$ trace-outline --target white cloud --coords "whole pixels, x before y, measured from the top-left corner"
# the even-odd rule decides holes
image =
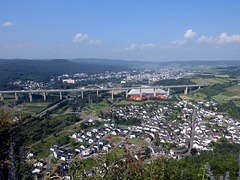
[[[205,37],[207,36],[203,35],[199,38],[198,38],[197,42],[202,42],[213,43],[217,40],[215,39],[211,36],[209,37]]]
[[[186,43],[186,40],[175,40],[171,42],[171,44],[182,45]]]
[[[38,45],[32,44],[30,44],[26,43],[28,44],[22,43],[18,43],[14,44],[9,44],[5,45],[5,48],[36,48],[37,46]]]
[[[102,44],[102,41],[100,40],[95,40],[89,39],[88,35],[86,34],[79,33],[73,38],[73,42],[80,43],[87,43],[89,45],[98,45]]]
[[[134,43],[133,42],[130,46],[130,47],[125,48],[125,50],[141,50],[146,49],[149,48],[147,49],[155,47],[155,45],[151,43],[144,44],[138,45]]]
[[[175,40],[171,42],[171,44],[178,45],[182,45],[186,44],[188,40],[192,39],[196,34],[196,32],[193,32],[192,29],[189,29],[189,31],[188,29],[184,35],[184,40]]]
[[[236,35],[228,36],[228,34],[224,32],[222,33],[221,33],[217,41],[218,45],[219,44],[227,43],[240,42],[240,35]]]
[[[83,34],[79,33],[73,38],[73,42],[80,42],[80,43],[88,40],[88,35],[87,34]]]
[[[126,50],[133,50],[137,49],[137,45],[133,43],[132,43],[130,47],[126,48]]]
[[[204,35],[203,35],[196,41],[201,42],[209,43],[224,44],[229,43],[240,42],[240,35],[234,35],[230,36],[226,33],[224,32],[220,34],[218,38],[214,38],[211,36],[207,37]]]
[[[150,48],[154,47],[154,44],[148,43],[150,44],[142,44],[141,48]]]
[[[102,44],[102,41],[100,40],[95,40],[97,41],[93,40],[89,40],[88,43],[90,45],[98,45]]]
[[[193,38],[196,34],[196,32],[193,32],[192,29],[188,29],[190,30],[187,30],[184,36],[186,39]]]
[[[14,24],[12,22],[8,21],[4,23],[1,25],[6,27],[7,26],[13,26]]]

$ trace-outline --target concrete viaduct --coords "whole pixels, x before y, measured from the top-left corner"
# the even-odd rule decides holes
[[[156,90],[159,89],[167,89],[167,96],[171,95],[170,94],[170,88],[185,88],[184,93],[185,94],[189,93],[188,92],[188,89],[192,87],[198,87],[199,89],[202,87],[210,86],[213,84],[195,84],[193,85],[177,85],[161,86],[157,86],[139,87],[126,87],[108,88],[102,88],[90,89],[92,88],[86,89],[58,89],[40,90],[18,90],[4,91],[0,91],[0,98],[2,102],[4,99],[4,94],[15,94],[15,100],[18,100],[18,94],[21,93],[28,93],[30,102],[32,101],[32,94],[35,93],[43,93],[43,97],[45,101],[46,99],[46,93],[48,93],[59,92],[60,100],[62,100],[62,92],[81,92],[82,99],[83,97],[84,92],[95,91],[97,94],[98,96],[99,91],[111,91],[112,99],[114,98],[114,91],[122,90],[126,92],[126,97],[128,97],[128,91],[132,89],[139,89],[140,91],[140,97],[142,97],[142,93],[141,90],[144,89],[153,89],[154,95],[155,98],[156,96]]]

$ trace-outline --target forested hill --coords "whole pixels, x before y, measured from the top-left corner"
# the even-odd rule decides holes
[[[13,59],[15,60],[0,59],[0,83],[4,83],[15,80],[19,79],[26,80],[35,80],[45,82],[49,81],[50,78],[54,76],[61,75],[65,73],[89,73],[87,74],[99,73],[107,71],[117,71],[126,70],[128,66],[112,65],[91,64],[81,63],[76,63],[61,59],[51,60],[33,60]]]
[[[149,60],[145,61],[136,61],[138,60],[132,61],[123,60],[113,59],[104,59],[86,58],[79,58],[75,59],[69,59],[69,61],[77,63],[92,64],[111,65],[122,65],[126,66],[135,67],[143,66],[147,64],[157,64],[161,67],[169,66],[170,65],[174,65],[178,67],[193,66],[200,66],[204,65],[215,66],[233,66],[240,65],[240,60],[231,61],[227,60],[221,60],[217,61],[211,60],[198,60],[180,61],[182,60],[174,61],[160,61],[162,62],[157,61],[153,61]]]
[[[111,59],[103,59],[87,58],[80,58],[76,59],[69,59],[69,61],[76,63],[91,64],[108,65],[123,66],[134,67],[138,67],[148,64],[158,64],[158,62],[150,61],[131,61],[123,60],[113,59],[115,60]]]
[[[169,66],[169,65],[177,67],[183,67],[187,68],[188,67],[205,66],[212,66],[216,67],[219,66],[217,67],[226,66],[235,66],[240,65],[240,60],[231,61],[229,60],[218,60],[220,61],[212,60],[208,60],[210,61],[204,60],[194,60],[196,61],[191,60],[189,61],[179,61],[163,62],[159,63],[160,66]]]

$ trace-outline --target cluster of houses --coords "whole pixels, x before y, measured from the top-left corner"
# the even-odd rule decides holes
[[[239,120],[234,119],[223,116],[221,113],[217,113],[210,110],[199,109],[197,112],[198,116],[195,125],[195,131],[194,142],[193,147],[200,150],[210,150],[212,149],[208,146],[210,142],[214,141],[215,142],[220,142],[223,137],[227,139],[229,142],[236,143],[240,143],[240,124]]]
[[[41,160],[41,161],[34,163],[33,166],[32,174],[40,174],[41,170],[46,164],[46,163]]]
[[[218,113],[212,110],[207,110],[210,106],[214,107],[217,103],[213,101],[206,102],[204,103],[200,101],[197,105],[189,101],[184,100],[177,103],[171,104],[149,104],[122,106],[113,107],[110,112],[110,114],[114,114],[120,118],[127,118],[133,117],[141,119],[141,126],[137,126],[135,130],[140,133],[144,131],[144,132],[150,136],[145,136],[145,141],[151,142],[155,141],[157,135],[161,143],[169,143],[176,144],[179,149],[184,149],[189,147],[189,143],[191,140],[193,138],[193,147],[200,151],[201,150],[211,150],[209,143],[213,141],[220,142],[222,137],[226,138],[230,141],[236,143],[240,143],[240,125],[239,121],[234,119],[223,116],[222,113]],[[179,110],[177,118],[170,121],[166,122],[168,115],[172,113],[175,110]],[[197,115],[194,123],[192,127],[192,116],[194,107],[197,109]],[[192,133],[194,128],[194,137],[192,137]],[[134,134],[131,135],[133,138]]]
[[[50,147],[50,152],[54,155],[52,156],[56,159],[59,159],[65,161],[66,161],[70,159],[75,155],[77,154],[73,151],[71,151],[67,148],[65,148],[61,147],[61,144],[57,143],[56,144]]]
[[[149,104],[135,105],[131,105],[127,106],[123,105],[122,106],[114,107],[107,113],[110,114],[115,114],[117,117],[122,118],[128,119],[129,118],[137,118],[141,120],[150,119],[154,119],[159,120],[157,119],[165,120],[162,118],[165,118],[164,114],[169,113],[172,111],[169,107],[171,105],[163,105],[159,103],[154,103],[156,104]]]
[[[186,153],[191,145],[199,151],[204,150],[212,150],[209,144],[213,141],[220,142],[223,137],[230,142],[236,143],[240,143],[240,122],[235,119],[226,117],[221,113],[216,112],[213,110],[208,110],[210,106],[215,106],[216,102],[210,102],[194,104],[188,101],[182,101],[172,104],[162,104],[158,103],[152,104],[133,105],[125,106],[124,105],[113,107],[109,112],[124,118],[135,117],[141,119],[141,124],[136,126],[118,127],[113,123],[101,121],[101,126],[92,128],[89,130],[83,130],[73,133],[70,137],[81,144],[71,151],[67,148],[63,148],[59,143],[49,148],[55,158],[58,158],[63,161],[67,161],[76,156],[81,158],[85,157],[89,157],[97,152],[102,152],[107,153],[113,149],[113,143],[104,138],[111,134],[124,139],[119,144],[119,148],[124,147],[128,149],[132,152],[136,152],[139,148],[142,150],[146,148],[126,141],[127,138],[140,140],[147,144],[154,155],[165,155],[173,158],[177,158],[177,154]],[[158,140],[169,147],[169,151],[167,151],[156,143]],[[168,119],[172,112],[177,112],[176,118]],[[42,164],[35,164],[34,173],[38,172],[38,167]],[[87,123],[91,124],[95,124],[97,120],[90,119]],[[194,109],[196,109],[196,114],[193,122],[192,119]],[[168,146],[169,143],[174,146]]]
[[[65,74],[61,76],[57,76],[58,80],[64,79],[66,82],[71,83],[75,83],[75,81],[86,81],[93,80],[106,79],[113,78],[120,79],[121,83],[132,82],[140,81],[143,82],[155,82],[164,79],[176,79],[193,75],[194,74],[192,70],[188,70],[179,68],[163,68],[159,67],[158,69],[153,68],[143,70],[139,72],[135,71],[137,70],[130,71],[112,72],[108,72],[108,71],[104,73],[94,74],[88,75],[83,73],[79,73],[71,75]],[[153,69],[156,71],[152,72]]]
[[[223,136],[232,142],[240,143],[239,133],[240,123],[236,120],[224,117],[223,115],[204,108],[214,104],[215,102],[202,103],[194,104],[188,101],[181,101],[173,104],[159,104],[161,103],[124,106],[112,107],[109,113],[114,113],[120,117],[136,117],[141,119],[141,125],[135,126],[131,126],[125,129],[118,127],[114,124],[106,123],[101,127],[95,127],[88,131],[84,130],[79,131],[71,135],[70,137],[83,144],[74,149],[74,153],[60,148],[53,151],[55,157],[65,161],[71,158],[71,156],[78,154],[82,157],[87,157],[97,152],[104,151],[109,152],[113,147],[112,143],[103,138],[110,134],[123,138],[133,129],[133,133],[129,134],[129,139],[135,139],[140,138],[151,146],[152,154],[154,150],[159,148],[156,144],[157,137],[161,143],[169,144],[170,143],[175,145],[170,149],[171,156],[182,151],[185,152],[189,148],[191,139],[193,140],[193,147],[200,151],[201,150],[211,150],[209,143],[213,141],[219,142]],[[176,110],[177,108],[179,111],[176,118],[166,122],[169,114]],[[194,123],[192,126],[192,116],[194,107],[197,109],[197,115]],[[194,135],[192,138],[192,132],[194,128]]]
[[[169,104],[162,104],[158,103],[152,104],[146,104],[138,105],[124,106],[116,107],[112,108],[111,113],[115,113],[118,116],[124,118],[135,117],[141,119],[141,125],[136,127],[137,132],[144,132],[149,135],[145,140],[151,142],[155,140],[157,134],[162,143],[171,143],[176,144],[180,146],[188,146],[189,141],[191,133],[191,122],[190,115],[194,109],[190,108],[183,108],[181,113],[179,113],[178,118],[181,118],[183,123],[179,123],[179,121],[175,120],[166,123],[166,119],[169,114],[173,111],[174,107],[183,106],[188,102],[181,102],[178,104],[171,105]]]
[[[127,82],[135,82],[139,81],[144,82],[148,82],[152,83],[160,80],[167,79],[178,79],[184,77],[190,76],[194,74],[193,71],[179,68],[165,68],[158,67],[156,71],[152,73],[149,73],[155,68],[156,68],[156,66],[153,68],[151,68],[152,70],[148,69],[147,69],[136,74],[137,73],[130,75],[132,74],[128,74],[123,80]]]
[[[59,159],[63,161],[67,161],[72,159],[74,155],[75,156],[84,157],[89,157],[90,155],[94,155],[94,153],[99,152],[108,152],[113,148],[113,144],[107,140],[103,139],[108,135],[112,134],[113,135],[118,135],[118,137],[124,138],[126,134],[130,132],[130,130],[128,129],[123,129],[119,127],[116,127],[115,123],[109,124],[111,123],[106,123],[105,122],[104,127],[95,127],[90,130],[82,130],[74,133],[69,137],[74,138],[76,142],[80,142],[81,145],[78,146],[74,148],[71,152],[68,148],[64,148],[59,144],[58,143],[50,147],[50,151],[55,159]],[[92,120],[88,120],[91,121],[92,124]]]
[[[39,89],[43,89],[46,85],[50,85],[51,84],[40,82],[33,81],[27,80],[28,81],[23,81],[17,80],[19,81],[9,82],[12,84],[22,87],[27,90],[36,89],[41,90]]]

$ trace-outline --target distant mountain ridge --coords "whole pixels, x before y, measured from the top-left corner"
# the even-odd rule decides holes
[[[64,74],[81,73],[86,73],[90,74],[97,73],[101,73],[107,71],[118,71],[125,70],[128,68],[124,66],[109,65],[93,64],[76,63],[66,60],[62,59],[46,60],[36,60],[14,59],[10,60],[6,59],[0,59],[0,84],[6,83],[10,81],[19,80],[17,79],[26,80],[35,80],[44,82],[48,82],[51,77],[60,75]]]
[[[44,82],[48,82],[50,78],[56,76],[64,74],[81,73],[89,73],[87,74],[101,73],[107,71],[120,71],[129,69],[131,67],[140,67],[148,64],[152,65],[156,64],[160,66],[158,67],[163,67],[171,65],[175,65],[176,67],[193,66],[209,65],[222,66],[231,66],[231,65],[235,66],[240,65],[240,61],[175,61],[167,62],[145,61],[137,61],[117,60],[105,59],[83,58],[76,59],[67,59],[40,60],[18,59],[0,59],[0,82],[1,84],[20,79],[23,80],[35,80]]]

